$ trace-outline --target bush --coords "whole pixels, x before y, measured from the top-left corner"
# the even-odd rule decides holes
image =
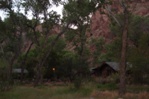
[[[82,84],[82,80],[81,77],[78,76],[74,79],[73,84],[74,82],[74,86],[76,89],[80,89],[80,88]]]
[[[110,77],[109,75],[110,82],[115,83],[119,83],[119,74],[117,73],[113,73]]]
[[[113,83],[108,83],[106,84],[98,84],[97,87],[98,88],[103,91],[108,90],[114,90],[118,89],[118,88],[117,84]]]
[[[9,80],[8,82],[7,75],[7,70],[4,68],[0,68],[0,91],[5,91],[9,89],[10,87]]]

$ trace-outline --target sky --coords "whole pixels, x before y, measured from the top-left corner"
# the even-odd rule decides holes
[[[2,20],[7,16],[5,15],[6,13],[0,10],[0,16],[2,19]]]
[[[50,9],[55,11],[62,16],[62,12],[63,6],[61,5],[57,6],[54,6]],[[2,20],[7,16],[7,13],[5,12],[0,10],[0,16]],[[31,13],[30,12],[29,15],[27,16],[30,20],[32,17]]]

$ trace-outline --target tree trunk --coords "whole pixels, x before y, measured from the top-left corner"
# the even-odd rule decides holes
[[[30,50],[33,44],[33,43],[32,41],[27,51],[21,64],[21,82],[23,82],[24,76],[24,65],[25,67],[27,57]]]
[[[43,74],[42,70],[43,66],[40,62],[39,60],[36,66],[35,73],[35,78],[34,85],[35,87],[41,84],[42,84],[43,80],[42,82],[43,78],[42,80],[43,76]]]
[[[120,68],[120,82],[119,91],[119,95],[122,96],[126,93],[126,74],[125,76],[126,72],[126,57],[127,43],[128,28],[128,20],[129,14],[127,10],[128,9],[124,7],[124,13],[123,11],[124,17],[124,23],[122,31],[122,48],[121,53]]]
[[[13,84],[13,80],[12,77],[13,73],[12,75],[13,67],[13,65],[16,58],[16,55],[14,55],[10,61],[8,68],[7,77],[8,85],[9,83],[8,87]]]

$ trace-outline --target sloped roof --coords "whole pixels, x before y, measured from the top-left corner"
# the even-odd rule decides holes
[[[121,65],[117,62],[103,62],[100,66],[92,68],[91,67],[91,71],[95,69],[99,68],[105,64],[106,64],[112,68],[116,71],[119,71],[120,70],[119,66]],[[127,68],[126,69],[132,68],[132,66],[129,62],[125,63],[127,64]]]
[[[104,62],[111,67],[116,71],[119,71],[119,63],[115,62]]]
[[[119,71],[120,70],[119,66],[121,65],[117,62],[104,62],[111,67],[116,71]],[[128,69],[132,68],[132,63],[131,65],[128,61],[126,64],[127,65],[126,69],[128,70]]]
[[[15,68],[17,69],[13,69],[12,72],[15,73],[21,73],[21,69],[19,68]],[[24,68],[24,73],[28,73],[29,72],[25,69]]]

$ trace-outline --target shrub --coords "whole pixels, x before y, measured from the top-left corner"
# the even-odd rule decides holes
[[[8,82],[7,76],[7,72],[5,68],[0,68],[0,91],[5,91],[9,89],[10,87],[9,80]]]
[[[106,84],[98,84],[97,87],[98,88],[103,91],[108,90],[114,90],[118,89],[118,88],[117,84],[113,83],[108,83]]]

